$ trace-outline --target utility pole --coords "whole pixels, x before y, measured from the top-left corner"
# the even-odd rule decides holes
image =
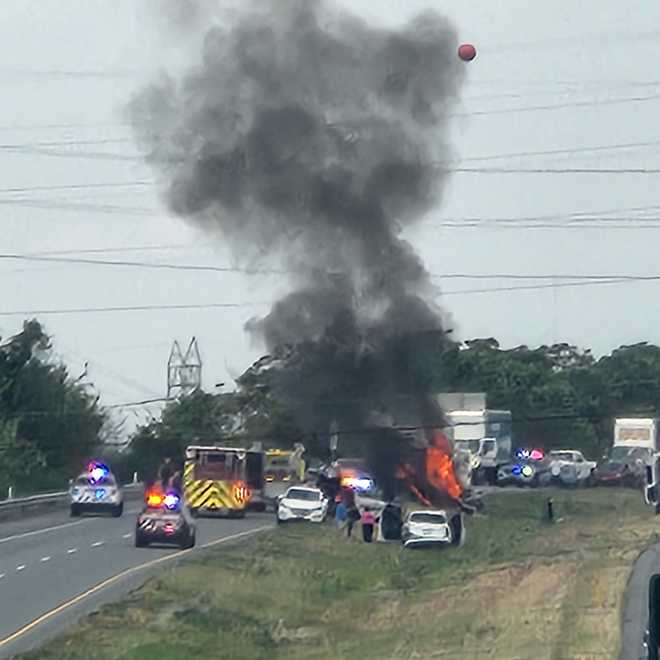
[[[178,341],[174,341],[167,364],[167,399],[177,398],[188,395],[201,387],[202,362],[196,338],[193,337],[185,354],[183,355]]]

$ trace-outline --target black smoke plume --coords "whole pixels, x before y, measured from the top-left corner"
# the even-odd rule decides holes
[[[428,273],[412,246],[401,237],[402,230],[420,219],[441,200],[450,154],[446,141],[448,115],[463,78],[456,52],[456,34],[445,19],[430,10],[397,30],[378,28],[321,0],[273,0],[269,2],[241,2],[242,9],[226,24],[209,26],[203,38],[197,64],[180,78],[164,77],[137,95],[130,106],[135,133],[147,159],[167,180],[166,198],[170,209],[197,226],[222,235],[238,261],[288,270],[290,290],[265,317],[248,321],[247,332],[264,343],[272,356],[270,381],[294,408],[304,430],[324,430],[334,421],[357,442],[366,435],[373,455],[373,429],[393,424],[435,423],[440,411],[427,415],[427,396],[433,384],[422,350],[446,344],[442,313],[433,301],[437,295]]]

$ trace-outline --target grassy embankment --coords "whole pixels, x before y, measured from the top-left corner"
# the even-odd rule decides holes
[[[614,659],[618,652],[620,607],[625,584],[634,558],[652,537],[656,520],[642,503],[639,492],[601,489],[553,493],[559,523],[550,526],[541,519],[546,492],[497,493],[487,498],[487,513],[470,518],[466,545],[459,549],[405,551],[397,544],[366,544],[341,537],[335,529],[288,526],[263,535],[246,545],[213,550],[177,569],[167,571],[125,599],[84,620],[75,630],[26,657],[32,660],[88,660],[92,648],[96,660],[178,660],[187,658],[268,659],[293,660],[351,658],[538,659]]]

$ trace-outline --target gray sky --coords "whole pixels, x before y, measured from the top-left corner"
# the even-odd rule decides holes
[[[567,340],[603,353],[618,345],[644,340],[660,342],[660,315],[653,303],[660,281],[563,287],[562,275],[660,275],[655,246],[660,227],[659,174],[620,172],[624,169],[660,168],[660,129],[656,118],[660,108],[660,28],[660,5],[652,0],[624,3],[619,0],[580,0],[531,3],[527,0],[424,1],[354,0],[344,3],[371,20],[394,25],[431,6],[453,18],[462,40],[475,42],[480,56],[471,63],[452,129],[458,167],[482,171],[454,173],[443,204],[409,235],[435,275],[555,275],[557,279],[437,279],[458,337],[495,336],[506,346]],[[4,0],[0,36],[4,54],[0,68],[3,102],[0,106],[0,213],[0,254],[68,252],[57,257],[223,266],[233,264],[221,242],[214,243],[167,213],[159,199],[156,177],[139,160],[122,110],[131,94],[161,67],[180,67],[194,55],[195,35],[186,35],[154,17],[155,0]],[[88,360],[89,376],[109,404],[164,395],[165,365],[172,340],[198,336],[204,361],[206,388],[240,374],[261,351],[249,344],[242,325],[249,317],[266,312],[282,282],[230,273],[183,271],[0,259],[0,336],[16,332],[24,317],[13,311],[198,303],[240,303],[240,308],[36,314],[53,336],[59,353],[75,373]],[[495,168],[553,170],[575,168],[620,170],[612,173],[494,172]],[[536,285],[549,288],[480,292],[474,290]]]

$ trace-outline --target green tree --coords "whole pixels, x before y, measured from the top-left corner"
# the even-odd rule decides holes
[[[86,393],[84,388],[69,378],[65,367],[50,361],[50,341],[40,324],[35,320],[24,323],[23,330],[0,345],[0,423],[10,436],[4,458],[5,473],[11,472],[14,486],[26,489],[61,486],[92,452],[97,445],[104,417],[96,398]]]

